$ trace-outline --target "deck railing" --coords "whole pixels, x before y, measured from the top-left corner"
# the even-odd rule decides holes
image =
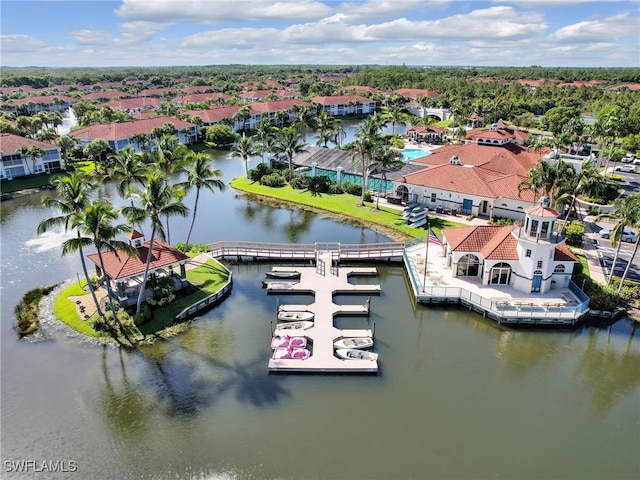
[[[529,323],[533,322],[540,323],[563,323],[574,324],[588,312],[589,298],[571,281],[568,288],[581,299],[581,303],[575,306],[542,305],[534,302],[488,298],[461,287],[423,286],[416,277],[408,255],[405,251],[404,258],[405,264],[415,296],[417,302],[427,302],[440,301],[444,303],[449,302],[458,302],[472,306],[501,322]]]
[[[332,242],[322,242],[311,244],[289,244],[235,241],[222,241],[213,243],[207,245],[207,251],[215,258],[232,256],[262,258],[270,259],[315,260],[317,252],[324,251],[337,252],[335,260],[354,260],[402,258],[404,250],[404,244],[400,242],[393,242],[369,244],[344,244]]]
[[[229,276],[227,281],[220,290],[195,303],[184,309],[175,316],[175,321],[182,321],[192,316],[201,311],[209,308],[220,300],[231,290],[232,284],[232,274],[229,270]]]

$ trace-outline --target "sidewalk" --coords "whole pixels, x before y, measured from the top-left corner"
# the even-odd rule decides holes
[[[588,263],[589,269],[589,276],[595,281],[601,284],[606,284],[606,277],[600,262],[600,258],[596,246],[597,238],[598,238],[592,228],[592,223],[595,217],[591,216],[584,216],[585,230],[585,235],[582,249]]]

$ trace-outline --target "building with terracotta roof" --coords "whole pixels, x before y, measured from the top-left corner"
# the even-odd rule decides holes
[[[194,93],[182,95],[177,95],[172,99],[172,103],[182,107],[190,103],[202,103],[207,102],[213,104],[223,104],[232,97],[231,96],[220,92],[212,92],[210,93]]]
[[[39,96],[29,96],[21,98],[10,99],[0,104],[0,109],[22,115],[33,115],[41,111],[57,111],[62,113],[76,103],[77,99],[64,95],[43,95]]]
[[[79,142],[79,146],[83,147],[87,145],[92,141],[98,138],[104,139],[114,151],[122,151],[125,147],[130,145],[135,150],[139,150],[141,146],[131,139],[134,135],[141,134],[150,135],[155,128],[160,127],[167,123],[173,124],[178,131],[177,136],[181,143],[186,144],[191,144],[195,142],[197,133],[197,128],[195,124],[170,117],[154,117],[143,119],[126,122],[107,124],[97,124],[70,132],[70,136],[77,138]]]
[[[407,129],[407,137],[419,143],[423,142],[433,144],[442,144],[444,141],[444,136],[446,132],[445,128],[434,125],[420,125],[416,126],[413,126]]]
[[[108,276],[115,285],[115,291],[121,306],[129,306],[135,304],[141,287],[151,241],[145,241],[144,235],[138,231],[134,230],[128,235],[129,242],[136,250],[136,254],[131,256],[123,251],[106,251],[101,253],[104,264],[104,272],[101,267],[100,257],[97,253],[86,256],[96,265],[98,277]],[[187,285],[185,265],[189,258],[185,254],[156,238],[153,243],[149,273],[156,278],[171,278],[173,282],[173,290],[178,290]],[[153,297],[153,291],[149,288],[144,294],[143,299]],[[173,266],[180,266],[180,276],[176,275],[173,271]]]
[[[328,113],[333,116],[355,115],[366,114],[374,114],[376,109],[376,101],[359,95],[341,95],[339,96],[317,96],[312,99],[312,102],[319,105]]]
[[[430,155],[412,160],[412,164],[425,166],[425,169],[394,179],[394,190],[396,194],[405,203],[421,203],[432,209],[439,209],[467,215],[522,219],[526,208],[533,205],[534,195],[532,191],[526,190],[518,193],[518,185],[528,180],[528,171],[540,160],[540,154],[528,151],[523,146],[510,142],[497,145],[486,143],[470,143],[462,145],[448,145],[433,151]]]
[[[522,145],[524,145],[526,140],[529,138],[529,134],[514,127],[506,124],[500,120],[499,122],[492,124],[489,129],[480,129],[478,128],[467,131],[465,138],[467,142],[473,142],[481,144],[502,145],[512,142]]]
[[[447,263],[454,277],[464,277],[471,281],[478,280],[482,285],[501,286],[510,286],[519,291],[543,294],[553,289],[560,289],[569,287],[574,266],[578,260],[565,244],[565,239],[555,231],[559,213],[548,206],[548,199],[543,198],[537,206],[532,206],[526,209],[524,222],[515,225],[501,226],[482,225],[447,229],[442,230]]]
[[[111,107],[114,110],[130,114],[135,115],[145,112],[151,111],[161,104],[161,99],[153,97],[135,97],[137,98],[115,99],[111,100],[101,105],[100,108],[107,106]]]
[[[406,88],[402,88],[395,91],[396,94],[402,95],[409,98],[413,100],[417,100],[419,98],[423,96],[428,98],[435,99],[439,98],[439,94],[433,91],[426,89]]]
[[[8,133],[2,133],[0,136],[0,149],[1,155],[0,178],[8,180],[27,175],[45,173],[52,173],[60,170],[62,165],[60,150],[58,146],[48,143]],[[20,147],[39,147],[43,149],[45,153],[43,157],[35,158],[32,156],[19,153]]]

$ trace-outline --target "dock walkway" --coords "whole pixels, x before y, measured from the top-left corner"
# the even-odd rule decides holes
[[[287,311],[309,311],[314,313],[314,326],[307,330],[286,332],[292,336],[304,336],[311,344],[312,355],[307,360],[289,359],[270,359],[268,366],[269,372],[346,373],[377,373],[379,362],[368,360],[344,360],[335,356],[333,343],[341,337],[361,337],[372,336],[372,329],[339,329],[334,326],[335,315],[357,314],[369,314],[369,304],[361,305],[338,305],[333,302],[333,296],[337,294],[360,294],[379,295],[381,285],[357,285],[349,283],[349,277],[356,275],[376,275],[376,268],[340,267],[335,260],[335,252],[327,250],[317,252],[316,265],[308,267],[295,267],[301,274],[300,281],[287,287],[279,283],[267,285],[267,292],[272,294],[312,292],[315,296],[315,301],[308,305],[281,305],[279,309]],[[284,267],[279,270],[291,270],[291,267]],[[274,267],[273,271],[278,271],[279,267]]]

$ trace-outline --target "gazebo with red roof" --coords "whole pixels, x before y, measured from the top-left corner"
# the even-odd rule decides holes
[[[141,286],[150,245],[150,241],[145,241],[144,234],[134,229],[128,236],[129,242],[137,251],[134,255],[130,256],[123,251],[119,250],[112,252],[102,252],[102,258],[104,262],[104,273],[100,266],[100,259],[98,254],[87,255],[89,259],[94,262],[99,277],[106,274],[116,285],[116,290],[119,302],[124,306],[129,306],[135,304]],[[148,273],[157,277],[171,277],[174,282],[174,291],[187,286],[185,263],[190,259],[185,254],[159,239],[154,239],[151,260]],[[180,276],[176,275],[173,271],[175,264],[180,266]],[[148,289],[143,299],[153,297],[153,292]]]

